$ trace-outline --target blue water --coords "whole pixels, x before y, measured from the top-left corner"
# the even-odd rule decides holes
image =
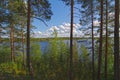
[[[78,44],[76,45],[78,49],[78,53],[80,53],[81,44],[82,45],[83,45],[89,50],[90,54],[92,50],[92,43],[91,39],[86,39],[82,40],[75,40],[72,42]],[[40,48],[43,54],[49,47],[49,42],[47,41],[42,41],[40,42],[35,42],[36,44],[40,44]],[[70,41],[68,40],[64,40],[65,43],[68,47],[70,45]],[[10,46],[9,41],[7,44],[6,42],[1,44],[0,45],[3,45]],[[16,43],[14,44],[17,45],[19,44],[19,47],[21,43]]]
[[[76,45],[78,49],[79,54],[81,52],[79,51],[81,47],[81,45],[83,45],[87,48],[85,49],[89,49],[88,50],[91,54],[92,48],[92,41],[89,39],[87,39],[83,40],[75,40],[72,42],[78,44]],[[47,41],[44,41],[40,42],[41,51],[44,53],[47,49],[49,46],[49,42]],[[63,41],[65,42],[65,44],[69,46],[70,45],[70,41],[68,40]]]
[[[43,54],[47,49],[49,44],[49,42],[48,41],[43,41],[41,42],[40,43],[40,47]]]

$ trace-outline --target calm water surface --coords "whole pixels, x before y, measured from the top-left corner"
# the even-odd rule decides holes
[[[82,40],[75,40],[72,42],[78,44],[76,45],[78,49],[79,54],[80,52],[81,45],[84,45],[89,51],[90,53],[92,50],[92,41],[89,39],[86,39]],[[44,53],[45,50],[46,52],[46,50],[49,46],[49,42],[47,41],[44,41],[40,42],[41,51]],[[65,44],[69,46],[70,42],[69,40],[64,40]]]

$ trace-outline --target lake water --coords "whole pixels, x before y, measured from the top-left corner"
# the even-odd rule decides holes
[[[80,40],[74,40],[73,42],[74,44],[75,42],[78,49],[79,54],[80,52],[81,45],[83,45],[88,49],[91,54],[92,50],[92,40],[90,39],[84,39]],[[49,46],[49,42],[47,41],[43,41],[39,42],[35,42],[35,43],[40,44],[41,50],[43,53],[44,53]],[[69,46],[70,45],[70,41],[68,40],[64,40],[65,44]],[[1,44],[0,45],[3,45],[10,46],[10,43],[8,41],[7,43],[5,42]],[[13,43],[16,45],[21,44],[22,43]],[[20,46],[22,45],[18,45]]]
[[[91,54],[92,50],[92,40],[90,39],[86,39],[82,40],[74,40],[73,42],[74,44],[75,42],[78,49],[79,54],[80,52],[81,45],[83,45],[88,49]],[[47,41],[42,41],[41,43],[40,41],[41,50],[44,54],[44,50],[45,51],[48,46],[49,48],[49,42]],[[65,44],[69,46],[70,42],[69,40],[64,40]]]

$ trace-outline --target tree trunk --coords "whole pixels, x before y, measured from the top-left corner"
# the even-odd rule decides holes
[[[14,62],[15,60],[14,47],[14,27],[12,22],[10,26],[11,29],[10,34],[10,38],[11,50],[11,61]]]
[[[101,0],[100,4],[101,6],[101,11],[100,15],[101,17],[100,30],[100,36],[99,47],[98,60],[98,72],[97,79],[100,80],[101,76],[100,77],[101,73],[101,69],[102,59],[102,48],[103,38],[102,40],[103,36],[102,38],[103,30],[103,0]]]
[[[73,16],[74,12],[73,14],[74,9],[73,11],[74,0],[71,0],[71,24],[70,37],[70,65],[69,76],[69,80],[73,80]]]
[[[94,17],[93,14],[94,16],[93,9],[93,0],[91,3],[91,9],[92,15],[91,13],[92,26],[92,76],[93,80],[95,80],[95,78],[94,71],[95,73],[94,66],[94,26],[93,21]]]
[[[0,44],[2,41],[2,36],[1,38],[2,34],[1,36],[2,29],[0,24]]]
[[[114,80],[119,80],[119,0],[115,0],[115,21],[114,34]]]
[[[25,57],[24,44],[24,31],[23,30],[24,26],[22,25],[21,33],[22,35],[21,34],[22,38],[22,43],[21,47],[22,47],[23,59],[23,67],[25,67]]]
[[[30,75],[31,75],[30,62],[30,11],[31,13],[30,4],[30,0],[28,0],[28,7],[27,20],[27,45],[26,43],[27,47],[27,52],[26,50],[27,54],[26,53],[27,61],[26,59],[27,62],[27,66],[29,74]]]
[[[108,0],[106,0],[106,36],[105,43],[106,41],[105,50],[105,80],[107,80],[107,60],[108,48]]]

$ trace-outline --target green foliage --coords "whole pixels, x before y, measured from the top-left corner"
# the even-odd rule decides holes
[[[114,72],[114,67],[113,69],[114,64],[114,60],[113,47],[113,40],[110,38],[108,38],[108,50],[107,59],[108,57],[107,62],[108,76],[108,80],[113,80]],[[103,51],[102,58],[102,63],[101,72],[102,74],[101,75],[102,77],[100,78],[104,79],[104,69],[105,63],[104,65],[105,61],[105,47],[104,49],[105,44],[105,40],[103,40],[103,44],[102,51]],[[98,51],[99,47],[97,43],[96,42],[95,48],[96,46],[95,51],[95,65],[96,71],[94,72],[97,72],[98,60]]]
[[[48,55],[52,57],[50,58],[57,59],[58,58],[59,48],[59,44],[58,46],[59,42],[59,41],[57,37],[57,31],[55,29],[53,33],[54,37],[53,40],[50,41],[49,44],[50,42],[48,52],[50,55]]]
[[[17,65],[19,70],[20,70],[24,69],[24,65],[25,66],[23,62],[23,53],[19,51],[18,50],[15,58],[15,61]],[[25,55],[24,54],[24,56],[25,56]],[[24,72],[24,71],[23,70],[23,72]]]
[[[69,55],[68,57],[69,52],[67,48],[67,47],[63,41],[55,41],[57,42],[53,42],[49,45],[51,45],[46,55],[45,53],[43,56],[43,60],[41,61],[44,61],[40,64],[42,64],[40,68],[40,70],[42,70],[41,74],[42,73],[45,73],[41,75],[42,78],[56,80],[57,79],[58,80],[62,80],[60,79],[64,80],[68,79],[67,75],[68,71],[67,73],[68,69],[68,59]],[[58,51],[53,51],[56,50]],[[44,75],[45,74],[47,75]]]
[[[41,59],[42,53],[40,49],[40,44],[39,43],[37,44],[38,43],[34,43],[31,45],[30,56],[31,64],[30,62],[31,66],[31,69],[33,73],[34,71],[34,76],[36,76],[38,74],[39,70],[38,70],[40,66]]]
[[[36,44],[35,43],[31,45],[31,52],[30,50],[31,54],[30,53],[31,57],[31,61],[35,62],[39,62],[39,61],[41,57],[42,53],[40,49],[40,44],[38,44],[40,43]]]
[[[10,48],[5,47],[1,47],[3,48],[0,48],[0,63],[2,63],[10,61]]]
[[[9,0],[8,7],[8,9],[12,12],[16,12],[17,14],[20,10],[23,15],[25,12],[24,6],[25,7],[24,3],[20,0],[15,0],[17,1],[11,0]],[[14,5],[14,6],[13,7],[13,5]]]
[[[78,51],[77,42],[74,42],[73,49],[73,62],[78,62],[79,58],[78,60],[79,56]]]
[[[7,58],[9,54],[9,58],[8,60],[3,58],[1,58],[0,71],[1,74],[0,75],[2,74],[2,76],[10,75],[9,77],[10,79],[21,80],[28,80],[33,79],[38,80],[42,79],[43,80],[68,80],[69,78],[69,48],[64,41],[65,40],[59,40],[56,35],[53,40],[50,40],[49,45],[46,50],[45,53],[42,53],[40,49],[40,44],[35,42],[36,43],[32,43],[31,48],[30,54],[31,56],[31,68],[33,72],[33,78],[29,76],[26,75],[26,69],[22,67],[23,63],[23,53],[18,51],[16,57],[16,58],[14,63],[10,62],[10,49],[8,48],[1,48],[1,50],[0,54],[2,57],[4,53]],[[92,80],[92,66],[91,55],[88,50],[84,45],[81,45],[80,49],[79,50],[76,43],[74,43],[73,48],[73,76],[74,80]],[[111,80],[113,79],[113,58],[114,60],[113,53],[113,48],[112,40],[109,40],[108,57],[108,79]],[[95,51],[95,76],[97,73],[97,66],[98,52],[98,47],[96,44]],[[102,65],[102,73],[104,73],[104,65]],[[104,56],[101,58],[103,58],[102,63],[104,63]],[[104,79],[104,74],[102,74],[102,79]],[[103,51],[104,53],[104,48]],[[81,53],[78,53],[79,52]]]
[[[79,62],[80,61],[78,64],[79,68],[80,67],[79,71],[81,75],[79,75],[80,80],[92,80],[91,73],[92,75],[91,70],[92,63],[91,65],[91,63],[90,54],[87,49],[84,45],[81,45],[80,50]],[[87,78],[86,76],[87,74]]]
[[[12,62],[8,62],[4,63],[1,63],[0,66],[0,73],[5,74],[16,74],[17,72],[17,64],[16,64]]]
[[[82,59],[87,59],[85,58],[89,56],[87,48],[83,45],[81,45],[80,52],[81,50],[81,55],[80,55]]]
[[[62,0],[66,5],[70,5],[70,0]]]
[[[31,4],[32,8],[31,6],[32,14],[32,15],[36,15],[34,16],[38,18],[35,19],[37,19],[44,22],[44,20],[50,20],[53,13],[52,13],[51,9],[51,5],[48,0],[39,0],[41,1],[37,0],[31,0]]]
[[[38,80],[40,79],[49,80],[47,79],[52,80],[62,80],[60,79],[65,80],[69,79],[67,78],[69,77],[66,77],[68,73],[68,66],[69,58],[68,60],[69,56],[69,52],[68,48],[64,42],[65,41],[60,40],[59,41],[57,37],[57,33],[55,30],[54,35],[55,35],[54,39],[49,42],[49,46],[46,52],[44,53],[43,54],[39,62],[41,63],[37,66],[39,66],[37,69],[37,73],[36,77]]]

